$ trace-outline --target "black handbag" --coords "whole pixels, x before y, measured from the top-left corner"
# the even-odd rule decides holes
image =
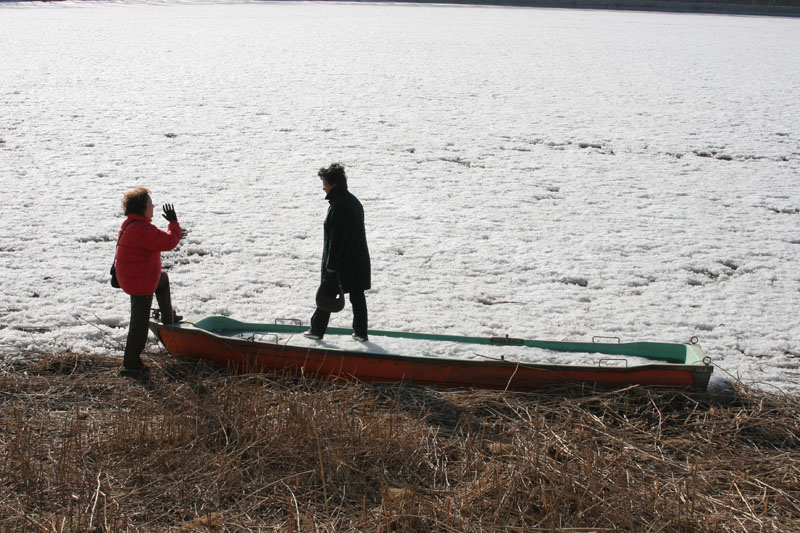
[[[111,280],[110,278],[110,283],[113,288],[120,288],[120,286],[116,276],[116,271],[114,263],[113,262],[110,270]]]
[[[116,258],[116,248],[115,250],[115,256],[114,260],[110,269],[110,274],[111,276],[110,283],[113,288],[121,288],[118,281],[116,274],[115,264]],[[122,235],[129,225],[133,223],[133,220],[123,227],[118,238],[116,247],[118,250],[119,243],[119,239],[120,241]]]
[[[335,313],[339,312],[344,308],[345,302],[345,297],[341,283],[337,274],[333,273],[335,277],[335,281],[328,279],[323,280],[316,294],[315,301],[318,308],[331,313]]]

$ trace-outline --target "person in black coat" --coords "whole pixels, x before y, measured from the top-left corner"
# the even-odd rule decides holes
[[[333,299],[340,289],[348,295],[353,308],[353,338],[363,342],[368,339],[368,314],[364,291],[371,289],[371,266],[365,231],[363,207],[359,200],[348,190],[347,179],[343,166],[335,163],[318,171],[329,205],[328,212],[324,224],[324,241],[321,270],[322,278],[320,292]],[[322,309],[319,304],[311,319],[311,327],[304,335],[310,338],[321,339],[325,334],[330,316],[330,310]]]

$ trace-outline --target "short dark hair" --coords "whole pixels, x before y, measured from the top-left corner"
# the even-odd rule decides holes
[[[340,163],[333,163],[328,168],[324,167],[319,170],[318,175],[321,178],[325,179],[329,184],[334,185],[342,184],[346,187],[347,183],[347,179],[344,168]]]
[[[133,214],[144,215],[150,191],[143,187],[137,187],[125,193],[122,201],[124,213],[126,215]]]

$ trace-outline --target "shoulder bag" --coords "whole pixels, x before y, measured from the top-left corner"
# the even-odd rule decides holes
[[[110,283],[113,288],[120,288],[120,286],[116,274],[115,264],[116,258],[116,250],[115,253],[115,257],[110,270],[111,280],[110,278]],[[131,225],[135,221],[131,221],[123,227],[118,238],[116,248],[118,250],[119,242],[127,227]]]

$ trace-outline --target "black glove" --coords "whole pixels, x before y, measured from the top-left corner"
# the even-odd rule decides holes
[[[170,222],[177,222],[177,216],[173,204],[163,204],[163,217]]]

